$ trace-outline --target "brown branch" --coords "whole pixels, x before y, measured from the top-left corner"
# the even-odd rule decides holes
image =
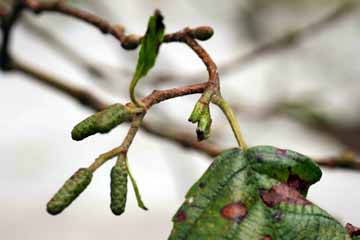
[[[209,85],[208,87],[213,89],[215,90],[219,90],[219,84],[218,67],[206,51],[195,41],[193,37],[186,33],[191,32],[191,30],[187,28],[184,31],[185,33],[183,37],[182,40],[185,43],[196,53],[198,57],[202,60],[206,67],[209,75]]]
[[[87,90],[86,90],[66,84],[65,81],[61,80],[41,71],[35,69],[23,63],[16,62],[13,69],[25,74],[45,85],[59,91],[63,94],[68,96],[82,104],[86,107],[94,111],[99,111],[110,105]],[[198,142],[193,136],[182,131],[177,131],[175,127],[169,127],[165,130],[161,127],[146,123],[146,121],[143,121],[141,126],[144,131],[153,136],[166,140],[183,147],[203,153],[210,157],[214,157],[221,153],[223,150],[216,145],[208,142]],[[203,83],[202,84],[190,85],[190,86],[189,90],[184,92],[182,88],[178,88],[179,90],[172,89],[168,90],[156,90],[148,96],[141,100],[150,106],[159,102],[171,98],[168,96],[180,96],[202,92],[199,90],[204,88],[207,84]],[[355,170],[360,170],[360,161],[357,160],[349,161],[349,158],[344,158],[344,154],[339,156],[320,159],[316,160],[322,167],[337,168],[343,168]],[[101,159],[106,157],[113,156],[120,153],[118,148],[114,148],[112,154],[101,155]],[[200,92],[194,92],[190,89],[196,89]],[[166,96],[164,99],[160,99],[164,96]],[[84,99],[89,99],[85,101]]]
[[[201,59],[207,67],[209,74],[209,82],[197,84],[182,87],[164,90],[156,90],[151,94],[144,98],[142,100],[146,109],[162,101],[172,98],[197,93],[202,93],[209,88],[218,90],[218,77],[216,65],[204,49],[196,42],[194,38],[202,40],[206,40],[213,35],[213,30],[209,27],[200,27],[196,29],[185,28],[184,30],[174,33],[165,35],[164,42],[179,41],[186,43]],[[124,34],[124,27],[112,26],[106,21],[90,13],[80,10],[71,8],[65,5],[64,1],[50,2],[41,2],[34,0],[23,0],[21,6],[23,8],[30,9],[37,13],[48,11],[58,12],[84,21],[98,28],[104,33],[108,33],[112,35],[121,42],[125,49],[124,43],[127,37]],[[43,83],[62,92],[67,94],[76,99],[82,104],[86,106],[91,106],[98,111],[107,106],[90,93],[84,90],[71,86],[67,85],[63,82],[41,71],[35,69],[16,60],[12,60],[11,63],[12,70],[16,70],[33,77]],[[126,138],[120,147],[123,148]],[[136,130],[131,138],[135,137]],[[134,128],[130,127],[129,133]],[[100,160],[105,158],[99,156]],[[14,17],[14,22],[18,17]],[[133,125],[135,120],[131,121]],[[137,38],[139,42],[141,40]]]
[[[26,75],[44,85],[54,89],[69,97],[77,101],[84,106],[94,111],[100,111],[110,105],[96,96],[91,92],[65,83],[66,81],[58,79],[51,75],[14,59],[12,70],[17,71]],[[211,144],[197,141],[193,136],[188,134],[168,131],[164,131],[144,122],[143,121],[142,127],[146,132],[154,136],[167,139],[184,147],[195,149],[210,156],[216,156],[222,151],[215,146]],[[207,85],[207,83],[201,83],[183,87],[165,90],[155,90],[149,95],[140,100],[149,108],[153,105],[171,98],[203,92]]]
[[[356,0],[343,2],[326,16],[303,27],[300,27],[281,36],[270,40],[258,46],[246,53],[236,57],[233,59],[223,63],[218,64],[218,70],[224,77],[224,74],[228,74],[233,71],[241,68],[258,60],[261,60],[265,56],[269,54],[275,53],[297,46],[300,42],[312,37],[321,32],[332,24],[336,23],[338,20],[347,16],[359,8],[360,3]],[[160,74],[154,77],[156,83],[160,84],[164,82],[164,78],[168,82],[174,80],[178,80],[180,79],[184,81],[191,82],[198,81],[201,77],[201,73],[197,73],[187,76],[179,76],[171,74]]]
[[[108,160],[120,154],[122,154],[126,155],[130,146],[133,141],[135,137],[137,132],[141,126],[144,115],[145,114],[141,114],[137,116],[132,120],[131,125],[125,138],[120,146],[113,149],[112,150],[100,155],[98,158],[96,158],[94,162],[89,166],[89,171],[90,169],[93,173],[94,172]]]
[[[193,39],[193,30],[186,28],[184,30],[164,36],[166,41],[181,41],[185,43],[199,56],[206,66],[209,73],[209,82],[197,84],[182,87],[164,90],[156,90],[142,100],[147,108],[162,101],[172,98],[197,93],[201,93],[205,91],[207,87],[212,86],[218,88],[218,76],[216,64],[212,60],[205,50]],[[11,63],[12,70],[16,70],[32,77],[42,83],[70,96],[78,101],[85,106],[97,111],[102,109],[109,105],[87,91],[73,86],[66,85],[62,80],[53,77],[45,73],[13,59]],[[36,1],[25,1],[32,10],[40,11],[55,11],[79,18],[97,27],[106,33],[110,33],[123,42],[123,30],[119,31],[119,27],[112,27],[106,22],[92,14],[66,7],[60,2],[43,4]],[[192,148],[212,156],[219,154],[222,151],[215,146],[208,143],[200,143],[185,134],[173,133],[150,127],[149,125],[144,124],[143,127],[147,132],[159,137],[168,139],[183,146]],[[11,17],[10,26],[6,35],[10,36],[11,27],[15,22],[20,13],[21,7],[17,10],[14,10]],[[329,166],[332,164],[342,166],[343,162],[338,159],[334,159],[321,162],[319,163],[325,166]],[[2,49],[8,49],[4,47],[4,41]],[[352,165],[353,168],[358,165]],[[133,133],[132,140],[135,135]]]
[[[181,96],[199,93],[201,93],[207,88],[208,84],[208,82],[204,82],[206,83],[202,83],[190,85],[182,87],[180,87],[164,90],[153,90],[153,92],[149,95],[141,99],[141,100],[144,104],[147,109],[151,107],[153,105],[169,99]]]
[[[120,42],[123,48],[129,50],[136,49],[140,43],[142,37],[137,35],[132,34],[128,35],[125,34],[125,28],[119,24],[115,25],[111,25],[108,21],[96,15],[86,11],[80,9],[76,9],[66,5],[63,1],[45,2],[41,2],[37,0],[22,0],[25,8],[32,11],[37,14],[45,12],[51,12],[60,13],[65,16],[69,16],[85,22],[99,29],[102,33],[111,35]],[[176,42],[180,40],[183,36],[183,31],[164,35],[164,42]],[[197,28],[193,29],[189,29],[192,34]]]

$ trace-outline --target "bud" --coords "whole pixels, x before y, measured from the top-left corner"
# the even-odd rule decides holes
[[[192,30],[191,35],[195,38],[199,40],[204,41],[209,39],[213,36],[214,32],[212,28],[208,26],[200,26],[202,27],[198,27]]]
[[[127,50],[131,50],[135,49],[139,46],[140,42],[140,37],[136,35],[132,34],[127,36],[126,36],[122,42],[122,44],[121,44],[123,48]]]
[[[125,211],[125,207],[127,198],[127,179],[128,175],[125,161],[119,161],[121,162],[117,164],[112,168],[111,173],[111,185],[110,183],[111,191],[111,202],[110,207],[112,211],[115,215],[120,215]]]
[[[198,122],[198,125],[196,130],[198,141],[201,141],[206,139],[209,138],[210,134],[211,125],[212,121],[209,110],[209,107],[205,108],[203,113],[200,118]]]
[[[107,133],[108,132],[118,125],[124,122],[124,121],[128,121],[131,117],[131,114],[129,113],[124,105],[118,103],[113,105],[112,105],[99,113],[96,120],[96,128],[97,132],[103,133]]]
[[[92,173],[89,169],[85,168],[80,168],[77,172],[72,175],[52,198],[47,205],[47,210],[49,214],[55,215],[60,213],[76,199],[80,194],[80,193],[84,191],[91,181],[92,177]]]
[[[212,120],[210,115],[209,106],[206,104],[200,101],[199,100],[196,104],[192,113],[188,120],[193,123],[198,123],[197,129],[196,130],[198,141],[201,141],[207,139],[210,135],[210,131]]]
[[[193,123],[195,123],[199,121],[201,117],[201,116],[206,108],[207,107],[208,107],[207,105],[199,101],[198,101],[195,106],[188,120],[189,121]]]

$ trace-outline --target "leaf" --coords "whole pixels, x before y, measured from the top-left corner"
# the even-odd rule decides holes
[[[159,50],[160,46],[163,41],[164,36],[165,26],[163,23],[163,17],[159,11],[155,11],[154,15],[150,17],[148,24],[147,30],[141,42],[141,49],[140,49],[138,61],[134,75],[129,88],[131,100],[136,104],[139,105],[135,97],[135,88],[139,80],[146,75],[151,68],[155,65],[156,60]]]
[[[138,205],[138,206],[144,210],[148,210],[148,209],[143,202],[141,196],[140,192],[135,179],[134,178],[129,168],[128,162],[126,158],[126,164],[128,175],[131,181],[135,194]]]
[[[269,240],[274,239],[295,240],[299,239],[338,240],[351,240],[350,236],[340,224],[326,212],[305,198],[309,186],[321,179],[321,170],[311,159],[294,151],[280,149],[269,146],[256,146],[248,149],[244,152],[237,148],[226,151],[219,155],[204,174],[190,189],[186,195],[186,199],[173,218],[174,225],[169,240],[217,240],[221,239],[248,240],[260,239]]]

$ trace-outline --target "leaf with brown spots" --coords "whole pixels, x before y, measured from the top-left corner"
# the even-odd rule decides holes
[[[328,240],[351,240],[350,236],[345,229],[339,223],[323,210],[306,199],[306,194],[309,187],[320,179],[321,175],[320,169],[310,158],[290,150],[279,149],[271,146],[260,146],[251,148],[244,152],[239,149],[232,149],[224,152],[218,156],[204,174],[190,189],[186,195],[186,199],[173,219],[175,225],[168,240],[220,240],[224,239],[241,240],[270,240],[274,239],[293,240],[307,239]]]

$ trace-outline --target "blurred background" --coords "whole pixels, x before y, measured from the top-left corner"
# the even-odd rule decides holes
[[[358,1],[332,0],[291,0],[231,0],[225,1],[151,0],[113,1],[80,0],[82,1],[64,1],[71,6],[89,11],[106,19],[113,24],[121,23],[127,32],[141,34],[145,32],[148,18],[158,7],[165,17],[166,32],[174,32],[188,26],[193,27],[208,25],[214,27],[215,35],[210,40],[201,43],[218,65],[223,96],[233,105],[245,136],[249,145],[272,145],[297,151],[329,164],[336,164],[354,169],[324,168],[322,180],[310,189],[309,198],[343,223],[360,224],[360,177],[358,157],[360,148],[360,43],[360,11]],[[138,208],[131,187],[129,189],[126,213],[116,218],[109,209],[109,173],[114,161],[110,161],[95,173],[92,183],[82,195],[58,217],[50,216],[46,211],[46,203],[67,178],[80,167],[87,167],[100,154],[120,144],[129,126],[124,124],[106,135],[96,135],[80,142],[71,141],[70,133],[73,126],[93,112],[65,94],[17,71],[0,72],[0,97],[1,119],[0,151],[1,157],[0,180],[0,238],[4,240],[43,239],[93,239],[119,237],[123,239],[166,239],[172,227],[171,218],[182,202],[187,189],[201,176],[212,160],[208,155],[145,131],[140,131],[129,151],[129,161],[146,205],[150,209],[147,213]],[[25,64],[57,78],[63,83],[89,91],[107,102],[128,102],[128,86],[137,61],[137,51],[124,51],[115,39],[80,21],[53,12],[36,15],[26,10],[13,29],[10,49],[11,55]],[[137,94],[143,96],[155,89],[162,89],[208,80],[205,68],[195,54],[181,43],[163,44],[155,69],[137,86]],[[174,99],[155,106],[146,117],[146,123],[153,129],[194,140],[196,126],[186,121],[199,95]],[[212,107],[213,126],[211,139],[206,142],[222,149],[236,146],[236,142],[224,117],[216,107]],[[0,0],[0,10],[11,11],[12,0]]]

